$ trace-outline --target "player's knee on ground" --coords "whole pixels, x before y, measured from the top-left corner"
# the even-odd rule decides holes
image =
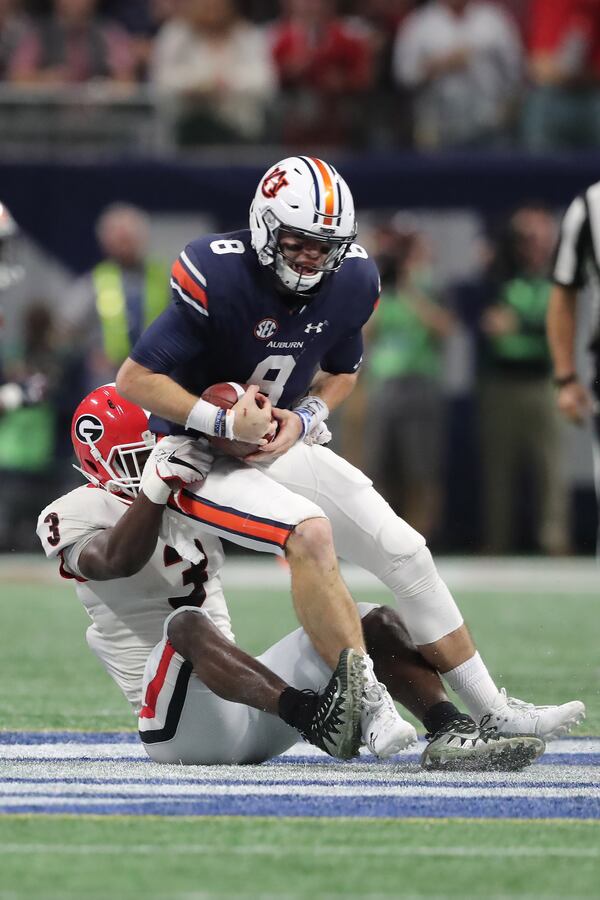
[[[298,525],[288,540],[286,546],[286,556],[289,562],[311,561],[312,563],[331,562],[332,557],[336,559],[331,526],[329,520],[324,517],[306,519]]]
[[[396,600],[398,612],[415,645],[419,646],[435,642],[459,628],[463,623],[463,618],[447,586],[440,577],[430,552],[426,546],[422,546],[413,555],[399,559],[393,573],[393,577],[385,582],[393,591]]]

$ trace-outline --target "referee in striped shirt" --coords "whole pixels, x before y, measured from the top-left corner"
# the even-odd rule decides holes
[[[600,508],[600,251],[600,181],[589,187],[571,202],[562,220],[552,276],[554,284],[550,296],[547,318],[547,335],[554,368],[554,382],[557,388],[557,403],[560,411],[568,421],[581,425],[591,417],[594,425],[594,463],[597,500]],[[592,335],[588,347],[594,358],[594,379],[591,389],[580,381],[576,368],[576,316],[578,293],[586,284],[592,288],[594,320]],[[598,548],[600,552],[600,530]]]

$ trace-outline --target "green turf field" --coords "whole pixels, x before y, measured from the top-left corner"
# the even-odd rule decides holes
[[[136,724],[122,696],[86,646],[84,635],[89,620],[70,585],[34,585],[7,581],[0,586],[2,593],[2,651],[0,655],[0,682],[12,686],[0,696],[0,721],[2,729],[73,729],[94,730],[135,729]],[[506,595],[464,592],[456,597],[491,672],[515,696],[541,703],[581,698],[588,706],[588,719],[579,733],[600,734],[600,705],[598,698],[600,667],[598,648],[600,633],[598,604],[590,594]],[[259,653],[297,624],[286,592],[265,589],[227,592],[238,642],[252,653]],[[360,600],[384,603],[388,595],[356,590],[354,594]]]
[[[62,816],[10,816],[0,817],[0,900],[53,900],[57,898],[131,898],[183,900],[206,898],[361,898],[367,900],[382,898],[588,898],[600,896],[600,829],[597,822],[573,821],[259,819]],[[136,724],[126,704],[84,642],[87,617],[69,585],[5,579],[0,582],[2,620],[0,664],[0,727],[5,730],[79,729],[86,730],[134,730]],[[600,734],[598,605],[593,594],[506,594],[464,591],[456,596],[493,674],[514,695],[541,703],[580,697],[588,706],[588,720],[578,734]],[[287,593],[264,588],[228,591],[238,641],[252,652],[259,652],[296,624]],[[385,600],[371,591],[353,591],[358,600]]]
[[[529,823],[431,820],[403,821],[192,819],[35,818],[0,820],[0,898],[86,898],[191,900],[195,898],[264,898],[283,900],[290,898],[419,898],[464,897],[492,899],[503,897],[591,898],[598,896],[598,828],[585,822],[538,822],[533,830]]]

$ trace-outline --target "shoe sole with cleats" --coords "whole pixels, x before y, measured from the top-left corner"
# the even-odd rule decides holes
[[[428,771],[519,771],[532,763],[543,754],[545,747],[544,741],[537,737],[520,735],[510,737],[502,735],[500,740],[479,747],[466,749],[460,748],[444,748],[434,749],[426,748],[421,757],[420,766]]]
[[[518,771],[530,765],[545,752],[545,741],[538,737],[526,736],[518,736],[506,739],[509,745],[502,748],[494,758],[494,769],[501,771]]]
[[[345,726],[337,742],[335,756],[340,759],[350,759],[358,755],[361,742],[361,728],[360,719],[365,677],[365,668],[362,655],[351,649],[347,649],[342,655],[336,671],[339,676],[342,689],[346,692],[350,706],[350,714],[345,722]]]

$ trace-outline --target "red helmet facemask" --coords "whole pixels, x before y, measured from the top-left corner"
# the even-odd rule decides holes
[[[155,437],[148,428],[149,414],[140,407],[122,398],[117,392],[114,384],[108,384],[94,390],[80,402],[73,416],[71,430],[71,439],[79,465],[75,467],[92,483],[112,493],[118,493],[133,497],[137,496],[144,464],[155,442]]]

